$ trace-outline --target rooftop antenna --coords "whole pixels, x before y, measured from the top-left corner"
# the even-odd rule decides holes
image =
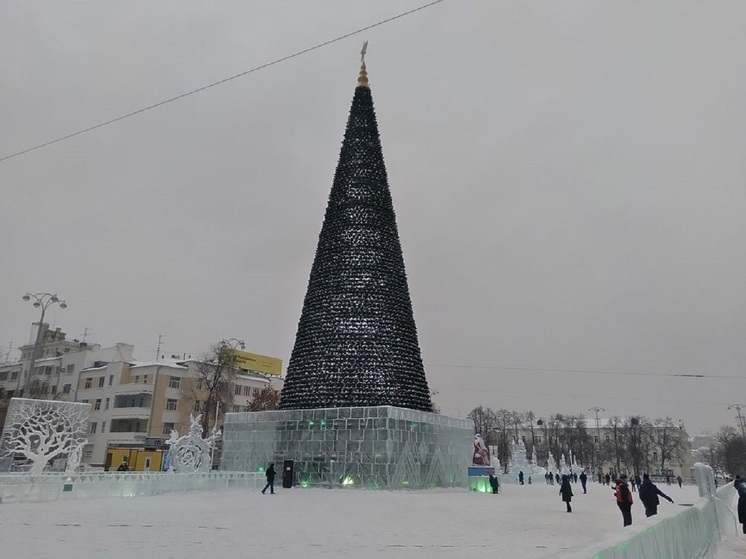
[[[156,354],[156,362],[159,361],[161,348],[161,345],[166,345],[163,341],[163,339],[167,336],[159,334],[158,336],[158,340]]]
[[[8,364],[9,362],[10,356],[12,352],[13,348],[13,342],[11,341],[9,346],[8,351],[5,357],[5,364]]]
[[[84,333],[82,339],[82,343],[85,343],[86,341],[87,335],[90,333],[92,333],[92,330],[86,327],[85,326]]]

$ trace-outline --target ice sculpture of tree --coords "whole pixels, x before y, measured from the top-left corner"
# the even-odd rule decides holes
[[[20,455],[33,462],[29,474],[34,475],[41,474],[48,463],[54,459],[70,453],[84,443],[90,409],[90,404],[74,403],[55,401],[13,398],[10,405],[3,435],[3,455],[12,457]]]
[[[208,438],[202,438],[201,414],[196,417],[190,415],[191,423],[188,434],[180,437],[176,430],[171,430],[169,440],[165,443],[169,445],[169,457],[171,465],[171,470],[178,473],[209,472],[211,467],[211,452],[216,442],[221,436],[221,431],[214,429]]]

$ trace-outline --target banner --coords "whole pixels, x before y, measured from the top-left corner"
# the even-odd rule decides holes
[[[282,372],[282,359],[251,353],[239,350],[228,349],[224,349],[226,356],[233,359],[235,367],[248,371],[253,371],[276,376],[281,376]]]

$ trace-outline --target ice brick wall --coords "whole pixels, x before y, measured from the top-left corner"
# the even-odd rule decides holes
[[[294,460],[295,483],[304,486],[346,486],[388,489],[467,486],[467,470],[472,450],[473,426],[470,421],[436,414],[388,406],[377,406],[234,413],[226,415],[221,469],[235,471],[257,471],[273,462],[280,473],[284,459]]]

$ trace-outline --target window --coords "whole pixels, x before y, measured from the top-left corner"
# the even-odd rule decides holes
[[[657,462],[658,456],[657,452],[653,452],[653,460]]]
[[[197,401],[195,401],[193,410],[195,413],[199,413],[201,410],[201,402]]]
[[[101,425],[101,433],[105,433],[106,425],[106,421],[103,421]]]
[[[203,380],[201,379],[200,378],[197,382],[197,387],[196,385],[197,390],[202,390],[203,388]]]
[[[65,394],[69,394],[71,390],[71,384],[64,384],[63,387],[62,393]]]
[[[97,424],[96,422],[92,422],[90,425],[89,432],[91,434],[95,434],[97,431]]]
[[[114,376],[112,375],[109,376],[109,381],[108,385],[112,387],[113,381]]]
[[[143,383],[146,384],[148,383],[148,375],[144,375],[143,379]]]
[[[234,393],[236,396],[240,396],[241,394],[241,386],[236,385],[235,387],[234,385]]]
[[[135,383],[139,383],[140,381],[140,377],[141,376],[137,375],[135,377]]]
[[[610,442],[610,437],[611,436],[607,435],[606,434],[605,439],[606,442]]]
[[[247,386],[244,386],[243,389],[243,395],[248,397],[249,396],[250,396],[251,391],[251,387]]]
[[[107,397],[105,400],[105,407],[104,409],[108,410],[110,405],[110,398]]]
[[[597,443],[599,439],[598,440],[598,436],[594,436],[593,438],[595,443]]]
[[[75,369],[75,365],[74,364],[71,364],[67,365],[66,373],[69,374],[73,374]]]
[[[0,381],[6,381],[8,376],[8,375],[7,371],[3,372],[0,372]]]
[[[165,422],[163,428],[163,434],[166,435],[170,434],[171,430],[175,429],[174,428],[174,423],[169,422]]]
[[[171,388],[177,388],[177,390],[180,386],[180,381],[179,377],[172,376],[170,377],[169,386]]]
[[[12,371],[11,374],[11,380],[17,380],[19,375],[18,371]]]
[[[173,399],[167,399],[166,404],[166,410],[171,411],[176,411],[177,409],[177,400]]]
[[[98,383],[98,387],[100,388],[104,387],[105,381],[105,377],[103,376],[101,377],[99,377]]]
[[[102,401],[101,399],[96,399],[95,401],[94,410],[100,410]]]
[[[87,378],[85,381],[84,389],[90,389],[92,386],[92,378]]]
[[[57,391],[57,387],[58,386],[55,385],[51,386],[51,393],[53,396],[56,395]]]
[[[233,412],[240,412],[241,410],[241,406],[237,405],[233,405]]]

